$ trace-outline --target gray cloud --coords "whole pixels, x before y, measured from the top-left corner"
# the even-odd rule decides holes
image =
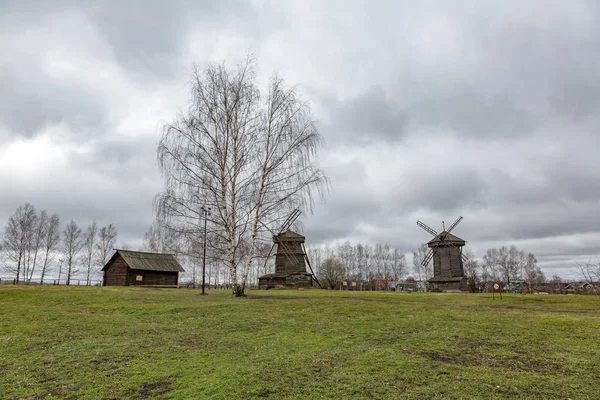
[[[156,167],[157,122],[173,118],[178,110],[186,107],[188,76],[192,62],[237,61],[248,51],[255,52],[263,75],[279,70],[290,84],[296,84],[312,104],[326,142],[319,159],[332,181],[331,197],[303,220],[308,242],[312,245],[346,240],[387,243],[410,251],[429,237],[414,224],[417,218],[436,226],[461,214],[466,218],[456,230],[481,256],[487,247],[513,243],[536,254],[546,271],[574,275],[569,265],[600,252],[600,231],[594,223],[600,192],[600,168],[596,130],[600,121],[599,6],[592,2],[418,2],[325,2],[311,5],[301,2],[177,2],[107,1],[92,5],[74,1],[26,2],[5,0],[0,3],[0,87],[0,188],[0,226],[25,201],[85,224],[96,218],[101,223],[116,222],[123,241],[137,247],[152,218],[152,198],[163,186]]]
[[[38,69],[34,67],[25,72],[21,66],[19,71],[6,69],[0,70],[0,85],[6,95],[0,97],[0,124],[15,135],[31,137],[37,134],[44,128],[50,125],[63,124],[79,136],[89,136],[102,130],[106,130],[109,124],[108,106],[103,98],[99,95],[79,86],[74,82],[57,80],[45,75]]]

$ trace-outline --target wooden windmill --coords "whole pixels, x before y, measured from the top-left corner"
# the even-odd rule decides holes
[[[433,258],[433,263],[434,277],[429,280],[430,289],[434,291],[468,291],[467,279],[464,275],[463,261],[467,261],[467,257],[463,254],[462,249],[466,242],[462,239],[452,234],[452,230],[462,221],[463,217],[461,215],[446,231],[444,221],[442,221],[443,229],[439,234],[421,221],[417,221],[417,225],[432,235],[434,238],[427,243],[430,250],[422,261],[422,265],[426,267]]]
[[[305,237],[291,230],[291,226],[301,214],[301,210],[295,209],[284,222],[277,233],[274,232],[267,228],[273,235],[273,244],[267,256],[266,263],[274,248],[276,247],[275,258],[275,273],[263,275],[259,279],[259,287],[262,289],[267,289],[278,286],[287,286],[310,287],[313,285],[313,281],[320,285],[313,271],[304,246]],[[307,264],[310,270],[309,274],[306,269]]]

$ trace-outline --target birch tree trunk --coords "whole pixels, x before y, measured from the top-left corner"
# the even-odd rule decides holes
[[[49,266],[51,253],[55,250],[58,245],[60,241],[59,223],[60,221],[58,214],[53,214],[49,219],[47,228],[43,243],[44,249],[44,259],[41,272],[40,283],[43,284],[43,280],[46,272]]]

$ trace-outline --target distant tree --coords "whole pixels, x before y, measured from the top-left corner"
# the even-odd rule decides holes
[[[28,283],[30,283],[33,277],[34,272],[38,261],[38,253],[42,248],[45,235],[48,228],[49,221],[48,216],[46,210],[42,210],[39,216],[36,216],[36,220],[34,222],[32,237],[29,248],[30,248],[30,252],[33,252],[33,259],[31,267],[29,272]]]
[[[86,270],[86,285],[90,286],[90,279],[92,270],[94,251],[95,253],[97,235],[98,229],[96,221],[93,221],[87,228],[83,238],[84,258]]]
[[[156,221],[154,221],[150,226],[144,236],[144,239],[142,247],[143,251],[156,252],[170,252],[175,253],[182,252],[182,247],[188,246],[192,251],[195,247],[191,247],[191,242],[200,242],[203,240],[196,235],[201,235],[200,231],[195,235],[185,235],[177,234],[177,232],[170,231]],[[196,256],[195,251],[191,252],[195,254],[187,254],[191,256]],[[186,242],[184,244],[179,242]]]
[[[322,262],[319,272],[319,279],[320,283],[330,289],[334,289],[339,286],[342,282],[346,274],[346,270],[343,264],[337,259],[331,258],[327,258]]]
[[[545,275],[541,268],[537,266],[537,260],[533,254],[529,253],[526,257],[525,265],[523,269],[524,271],[524,275],[523,277],[528,284],[532,287],[538,287],[544,284],[545,280]]]
[[[74,274],[78,272],[78,268],[76,264],[77,257],[83,246],[82,231],[73,219],[66,226],[63,232],[63,252],[64,252],[67,270],[67,275],[66,284],[70,286],[71,279]]]
[[[498,248],[492,248],[487,250],[483,258],[483,262],[486,274],[490,274],[490,277],[495,280],[500,280],[507,284],[516,279],[524,279],[523,275],[527,262],[527,256],[523,250],[519,250],[516,246],[513,245],[509,247],[505,246]]]
[[[496,262],[496,255],[497,249],[488,249],[483,257],[482,261],[480,264],[480,278],[483,288],[483,290],[487,292],[490,289],[492,281],[498,281],[500,276]]]
[[[374,255],[374,251],[372,246],[368,244],[363,245],[358,243],[356,250],[360,274],[361,279],[368,279],[372,278],[373,274]]]
[[[464,253],[467,258],[463,265],[465,275],[467,278],[470,292],[474,293],[477,292],[480,285],[480,263],[474,259],[474,255],[472,251],[468,250]]]
[[[349,278],[354,279],[357,275],[357,270],[355,260],[355,254],[354,249],[350,242],[347,241],[337,246],[337,255],[341,263],[345,266],[346,270],[346,274]]]
[[[108,258],[112,255],[112,251],[115,245],[118,234],[116,227],[112,224],[108,225],[100,228],[98,234],[98,242],[96,245],[96,254],[98,262],[102,267],[108,262]]]
[[[8,258],[13,263],[7,266],[8,270],[14,272],[16,276],[16,283],[20,282],[22,276],[24,281],[27,276],[24,269],[26,254],[30,244],[33,230],[35,225],[36,213],[34,206],[27,202],[24,206],[19,206],[14,214],[10,216],[4,232],[3,245]]]
[[[406,273],[406,265],[405,254],[396,247],[393,251],[391,258],[392,258],[392,271],[393,279],[400,280]]]
[[[562,278],[558,275],[553,275],[550,281],[552,288],[553,286],[554,293],[562,293],[564,292],[564,288],[562,284]]]
[[[585,282],[591,285],[593,292],[600,295],[600,285],[599,287],[600,279],[600,258],[595,262],[590,261],[586,263],[577,263],[578,270],[580,278]]]
[[[46,229],[42,244],[43,248],[43,261],[41,274],[40,281],[42,284],[46,273],[49,269],[51,261],[51,256],[54,251],[58,248],[60,241],[60,234],[59,227],[60,219],[57,214],[53,214],[49,219],[47,225],[47,229]]]
[[[425,281],[433,277],[433,264],[431,261],[425,266],[422,265],[423,261],[430,250],[426,244],[421,244],[417,249],[413,251],[413,273],[415,274],[419,281]]]
[[[319,276],[319,272],[322,261],[323,251],[321,247],[307,247],[307,256],[316,275]],[[261,271],[263,275],[271,272],[265,263],[265,268]]]

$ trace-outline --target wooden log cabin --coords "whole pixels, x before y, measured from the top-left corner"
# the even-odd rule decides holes
[[[103,273],[103,286],[140,286],[163,287],[178,287],[178,282],[179,272],[185,272],[173,254],[152,253],[115,249],[115,253],[102,269]]]

